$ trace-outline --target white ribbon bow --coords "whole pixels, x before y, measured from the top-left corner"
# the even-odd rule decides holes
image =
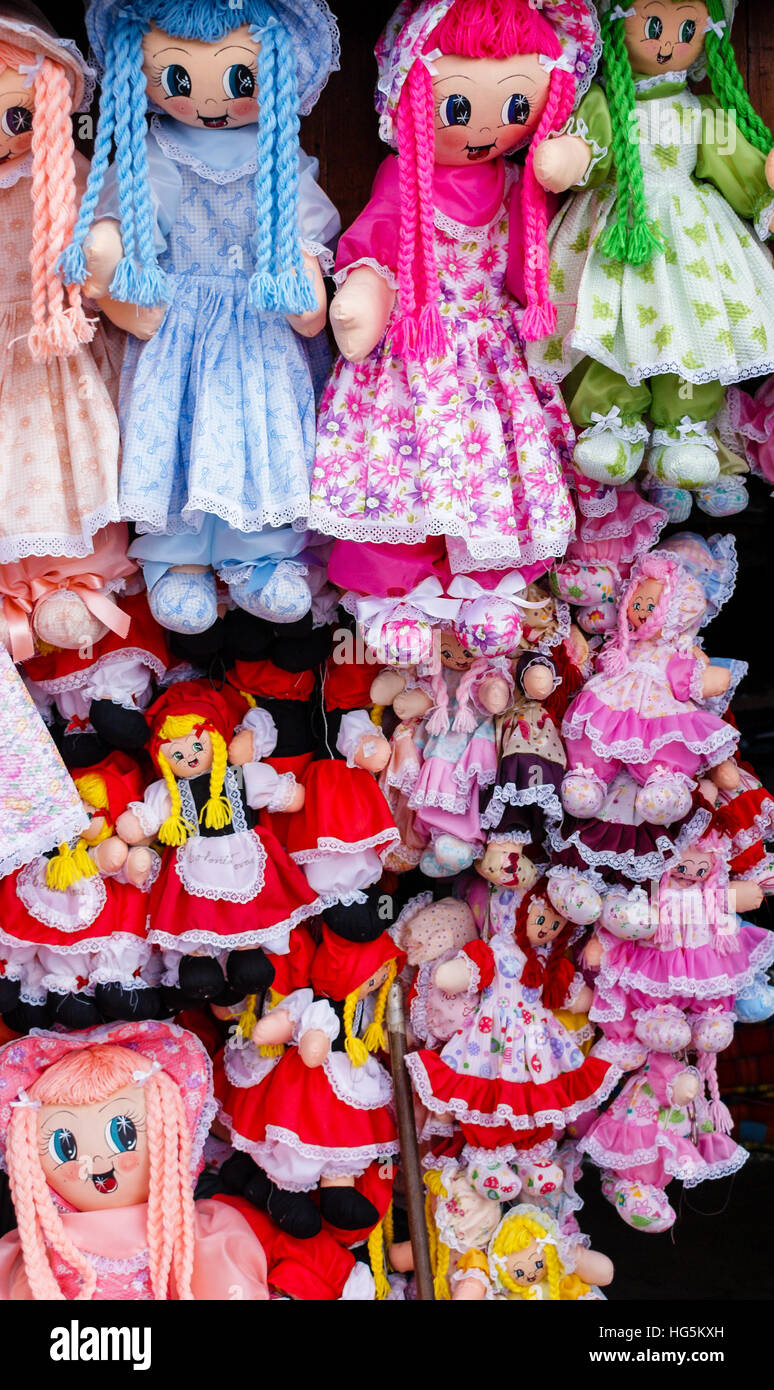
[[[636,14],[635,6],[624,10],[622,6],[616,5],[611,12],[611,21],[615,21],[632,17]]]
[[[10,1102],[11,1108],[19,1108],[24,1107],[39,1111],[41,1107],[41,1102],[30,1098],[24,1089],[20,1089],[18,1095],[18,1099]]]
[[[419,61],[422,62],[431,76],[435,76],[437,73],[436,61],[443,56],[442,51],[437,48],[427,53],[419,54]]]
[[[623,422],[619,406],[613,406],[609,412],[603,415],[599,412],[592,412],[591,417],[593,423],[585,432],[587,436],[595,435],[608,430],[621,429]]]
[[[708,422],[704,421],[697,422],[693,421],[687,416],[683,416],[676,428],[682,440],[691,434],[705,436],[709,434],[709,429]]]
[[[452,622],[459,612],[459,603],[445,597],[442,585],[438,579],[428,578],[405,596],[359,600],[356,609],[356,616],[367,644],[376,650],[384,625],[389,621],[404,619],[435,620]]]
[[[458,575],[450,585],[448,591],[449,595],[460,600],[474,600],[496,596],[516,606],[532,609],[544,608],[552,603],[550,596],[537,602],[522,597],[526,586],[520,574],[513,572],[504,577],[493,590],[485,588],[469,576]]]
[[[160,1062],[157,1060],[152,1063],[150,1070],[146,1071],[138,1070],[132,1072],[132,1078],[135,1083],[139,1085],[144,1085],[151,1077],[162,1069]]]
[[[44,54],[36,54],[34,62],[27,64],[19,64],[18,68],[18,72],[25,75],[23,85],[25,88],[32,87],[41,70],[44,60]]]
[[[708,17],[704,33],[708,34],[712,31],[718,39],[722,39],[724,32],[727,28],[727,20],[714,21]]]
[[[544,55],[539,55],[538,59],[540,66],[549,73],[553,72],[556,69],[570,73],[574,73],[575,67],[571,59],[567,55],[563,55],[558,58],[553,59]]]

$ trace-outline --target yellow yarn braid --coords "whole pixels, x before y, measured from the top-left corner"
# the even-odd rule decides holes
[[[353,1066],[360,1067],[368,1061],[369,1053],[364,1041],[354,1036],[352,1031],[355,1013],[358,1002],[358,991],[354,990],[347,995],[344,1005],[343,1016],[345,1039],[345,1050]]]
[[[199,817],[208,829],[222,829],[232,821],[232,810],[227,798],[222,794],[227,764],[227,747],[225,741],[219,733],[208,726],[207,730],[211,739],[213,759],[210,776],[209,797]],[[158,759],[160,769],[169,793],[172,805],[171,815],[164,821],[159,832],[161,843],[176,847],[183,845],[196,828],[182,816],[179,788],[171,767],[164,755],[159,750]],[[160,739],[166,742],[184,737],[193,732],[202,722],[198,715],[169,715],[158,732]]]
[[[99,872],[88,854],[88,847],[83,839],[79,839],[73,849],[66,841],[59,845],[57,852],[48,863],[45,876],[47,886],[56,891],[65,891],[80,879],[91,877]]]
[[[384,1301],[389,1297],[390,1287],[387,1279],[384,1256],[384,1238],[383,1223],[379,1222],[370,1233],[367,1243],[368,1254],[376,1289],[376,1301]]]
[[[388,974],[379,991],[376,1004],[374,1019],[365,1031],[363,1042],[368,1052],[372,1053],[387,1049],[387,1039],[384,1031],[383,1024],[389,990],[397,972],[397,963],[394,959],[390,964]]]

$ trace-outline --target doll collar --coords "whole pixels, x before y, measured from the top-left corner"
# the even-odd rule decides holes
[[[667,74],[658,74],[650,76],[639,76],[634,73],[634,82],[636,99],[642,101],[657,99],[679,94],[687,88],[688,70],[684,70]]]
[[[5,170],[0,165],[0,188],[11,188],[22,178],[29,178],[32,174],[32,156],[31,151],[22,159],[12,165],[9,169]]]
[[[154,114],[151,119],[151,131],[163,154],[175,162],[191,167],[202,176],[223,183],[223,175],[229,175],[228,182],[254,172],[257,167],[257,128],[255,124],[229,129],[206,130],[201,128],[188,126],[169,117]]]

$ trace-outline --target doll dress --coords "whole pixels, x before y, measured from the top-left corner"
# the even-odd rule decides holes
[[[535,387],[528,375],[518,335],[518,304],[506,287],[512,184],[507,176],[486,226],[467,225],[435,208],[435,248],[441,286],[440,313],[449,346],[444,355],[425,364],[392,355],[389,328],[400,312],[397,303],[383,339],[362,364],[338,359],[321,404],[309,526],[347,541],[417,544],[434,535],[456,538],[457,551],[450,555],[452,569],[515,568],[562,555],[574,527],[574,513],[562,472],[574,436],[562,402],[553,388]],[[370,204],[341,241],[338,280],[356,264],[368,264],[396,287],[398,231],[396,160],[388,159],[379,171]]]
[[[32,555],[82,557],[91,554],[93,534],[110,522],[118,520],[117,483],[119,442],[118,423],[110,394],[115,378],[114,350],[100,322],[92,344],[79,344],[74,354],[38,362],[32,358],[25,339],[32,326],[30,257],[32,245],[31,155],[9,171],[0,171],[0,205],[7,234],[0,264],[0,498],[0,564],[8,564]],[[87,166],[82,156],[75,154],[78,195],[85,186]]]
[[[460,684],[466,673],[447,668],[442,675],[449,693],[448,711],[449,727],[446,732],[427,735],[426,721],[420,723],[414,742],[422,757],[419,774],[411,789],[408,806],[416,812],[421,826],[476,839],[480,838],[478,799],[480,791],[494,783],[498,771],[493,717],[476,702],[474,686],[467,706],[477,722],[471,731],[454,731],[453,724],[459,707],[456,696]],[[493,672],[485,671],[482,679]]]
[[[189,129],[168,118],[154,117],[146,142],[160,266],[170,277],[170,303],[159,330],[146,343],[129,336],[121,383],[120,406],[123,452],[120,489],[121,515],[136,522],[139,531],[170,535],[202,531],[208,516],[217,517],[234,530],[252,533],[298,521],[302,530],[309,506],[308,475],[315,452],[315,399],[307,349],[283,315],[257,311],[247,301],[254,259],[256,146],[254,126],[220,132]],[[336,213],[313,179],[317,162],[300,156],[299,217],[304,248],[325,257],[322,239],[336,231]],[[115,174],[110,169],[97,215],[117,216]]]

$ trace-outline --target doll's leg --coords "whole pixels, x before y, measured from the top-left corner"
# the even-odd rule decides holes
[[[89,984],[95,958],[91,953],[64,954],[43,946],[38,953],[39,962],[44,972],[42,982],[48,992],[47,998],[49,1006],[53,1011],[53,1021],[71,1029],[81,1029],[94,1026],[101,1021],[93,990]]]
[[[632,386],[623,378],[602,364],[586,359],[567,378],[564,387],[565,400],[573,424],[580,433],[574,454],[575,463],[584,475],[603,484],[622,485],[633,478],[641,464],[648,435],[643,419],[650,407],[650,391],[647,385]]]
[[[691,809],[693,788],[698,759],[687,747],[676,742],[660,749],[656,758],[647,763],[630,764],[627,771],[640,786],[635,798],[635,808],[647,823],[655,825],[671,825],[685,817]]]
[[[670,1229],[674,1223],[676,1215],[668,1200],[661,1181],[664,1176],[660,1164],[650,1164],[637,1169],[636,1176],[629,1170],[624,1174],[603,1170],[601,1185],[603,1194],[615,1208],[622,1220],[632,1228],[658,1234]]]
[[[379,1218],[378,1210],[367,1197],[356,1189],[354,1176],[321,1179],[319,1197],[321,1216],[331,1225],[340,1230],[356,1231],[377,1225]]]
[[[468,1180],[477,1193],[487,1200],[501,1202],[514,1200],[520,1193],[522,1186],[522,1163],[517,1164],[513,1158],[513,1151],[511,1147],[488,1150],[467,1144],[462,1152],[461,1159],[466,1168]],[[528,1158],[524,1157],[524,1165],[528,1165]]]
[[[562,782],[561,794],[564,807],[571,814],[583,818],[597,815],[603,805],[608,788],[620,766],[617,760],[600,758],[594,751],[590,739],[584,735],[579,738],[567,740],[568,771]]]
[[[309,533],[295,531],[290,527],[269,528],[257,533],[245,533],[234,530],[221,521],[216,519],[213,542],[213,565],[222,581],[227,584],[233,601],[241,608],[257,617],[278,623],[296,622],[305,616],[311,607],[312,597],[306,580],[307,568],[301,555],[310,543]]]
[[[211,568],[212,540],[215,517],[207,517],[199,533],[184,533],[172,536],[158,535],[143,535],[134,540],[128,554],[142,565],[148,594],[148,604],[153,615],[161,625],[171,631],[187,634],[203,633],[217,620],[217,593],[215,577]]]
[[[158,1018],[162,1010],[161,989],[148,985],[143,977],[143,971],[149,956],[149,946],[143,939],[119,936],[101,949],[90,982],[94,987],[96,1005],[104,1018],[130,1021]]]
[[[719,382],[700,384],[689,383],[670,373],[652,379],[651,419],[653,425],[652,446],[647,457],[647,468],[654,477],[666,484],[688,489],[715,484],[719,475],[718,448],[710,433],[710,424],[725,402],[725,390]]]

